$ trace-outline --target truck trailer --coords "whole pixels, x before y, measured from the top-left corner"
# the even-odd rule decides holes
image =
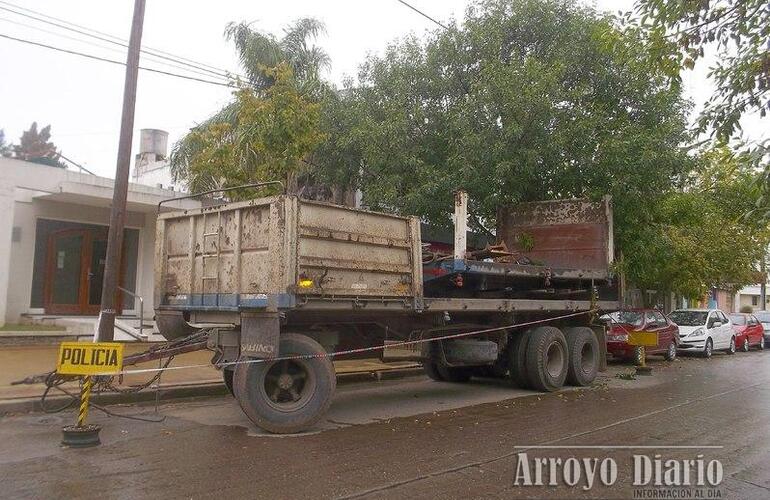
[[[618,309],[617,284],[612,275],[613,241],[611,201],[566,200],[520,204],[498,210],[496,244],[478,249],[467,249],[467,194],[459,192],[455,195],[454,253],[446,255],[427,251],[421,239],[419,219],[306,200],[286,194],[235,202],[212,201],[197,209],[158,214],[155,267],[156,322],[160,333],[171,342],[194,335],[215,353],[211,363],[222,369],[224,381],[248,418],[261,428],[274,433],[293,433],[311,428],[330,406],[337,383],[332,360],[359,357],[419,360],[431,379],[462,384],[472,377],[507,378],[518,385],[540,391],[554,391],[566,384],[589,386],[606,362],[603,323],[596,321],[599,311]]]

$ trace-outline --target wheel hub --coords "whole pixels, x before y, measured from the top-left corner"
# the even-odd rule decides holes
[[[286,374],[281,374],[278,379],[277,384],[281,389],[286,390],[287,390],[293,386],[293,379],[290,375]]]

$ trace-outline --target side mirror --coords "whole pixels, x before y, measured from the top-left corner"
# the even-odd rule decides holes
[[[720,327],[722,326],[722,322],[718,321],[715,321],[712,326],[712,328]]]

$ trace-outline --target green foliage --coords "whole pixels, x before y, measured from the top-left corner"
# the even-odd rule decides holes
[[[191,192],[197,192],[274,179],[289,179],[296,175],[304,158],[325,138],[320,132],[320,106],[303,97],[296,88],[291,70],[285,62],[273,69],[263,68],[260,72],[272,81],[271,86],[259,93],[249,86],[236,91],[233,122],[211,123],[193,130],[185,139],[186,147],[181,151],[177,148],[174,154],[179,165],[185,169],[179,173],[187,180]],[[236,199],[247,197],[252,194],[236,192],[229,197]]]
[[[770,231],[761,219],[741,217],[751,206],[756,196],[756,171],[752,169],[726,146],[709,149],[699,157],[699,167],[685,180],[682,191],[669,193],[656,207],[656,214],[652,222],[642,229],[645,236],[634,242],[624,252],[632,252],[633,258],[623,260],[624,270],[638,287],[673,291],[691,298],[700,298],[712,287],[734,290],[757,281],[756,267],[770,238]]]
[[[303,18],[288,26],[280,39],[253,29],[249,23],[229,23],[224,36],[234,44],[248,81],[234,83],[240,89],[234,93],[235,99],[175,144],[170,159],[172,174],[176,180],[185,180],[192,191],[196,191],[236,185],[240,183],[281,179],[296,185],[296,176],[301,173],[302,156],[313,151],[307,145],[319,143],[320,129],[311,130],[307,127],[318,127],[319,112],[317,106],[311,104],[321,99],[328,89],[320,77],[320,72],[328,66],[330,60],[323,50],[311,42],[325,31],[322,22],[308,18]],[[293,131],[287,127],[299,127]]]
[[[680,69],[692,69],[698,59],[704,57],[704,49],[712,44],[716,46],[719,54],[719,60],[711,69],[710,76],[716,85],[716,91],[705,107],[698,121],[700,131],[713,130],[721,141],[727,141],[740,127],[739,119],[747,112],[757,111],[763,118],[770,109],[770,11],[767,0],[724,0],[704,1],[682,0],[638,0],[636,9],[639,17],[637,25],[647,33],[651,49],[662,56],[659,60],[664,61],[671,75],[678,79]],[[675,61],[677,65],[671,66],[670,61]]]
[[[50,141],[51,135],[51,126],[49,125],[44,127],[38,131],[36,122],[33,122],[29,130],[23,132],[18,145],[9,146],[13,151],[13,157],[17,159],[65,169],[65,165],[59,160],[60,156],[54,143]]]
[[[692,68],[710,46],[716,48],[718,60],[710,69],[709,77],[715,83],[715,91],[704,107],[697,121],[697,130],[701,133],[710,131],[717,141],[725,142],[741,133],[740,119],[746,114],[757,113],[764,118],[770,110],[770,10],[767,0],[720,0],[704,1],[682,0],[638,0],[635,19],[629,14],[625,21],[628,29],[646,36],[648,52],[661,68],[676,82],[680,82],[680,71]],[[765,137],[756,144],[740,144],[735,147],[743,150],[744,159],[765,172],[759,180],[761,188],[750,214],[770,221],[770,140]]]
[[[693,159],[679,146],[690,139],[686,132],[687,104],[661,73],[652,71],[644,54],[642,40],[615,30],[612,20],[570,1],[546,0],[507,1],[489,0],[474,5],[467,14],[462,28],[434,32],[425,42],[410,36],[390,46],[383,57],[370,57],[361,68],[359,86],[348,88],[352,108],[361,121],[349,134],[361,149],[361,185],[367,205],[421,216],[435,224],[449,226],[453,191],[461,186],[470,193],[471,224],[477,229],[494,227],[497,207],[508,203],[559,198],[614,196],[618,247],[623,251],[646,235],[644,228],[654,220],[655,208],[666,192],[692,168]],[[635,259],[633,252],[624,251],[627,259]]]

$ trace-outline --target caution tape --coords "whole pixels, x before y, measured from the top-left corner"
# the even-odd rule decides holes
[[[332,358],[344,355],[355,354],[415,345],[429,342],[459,338],[496,332],[509,329],[515,329],[580,316],[597,312],[597,308],[555,317],[473,331],[456,333],[421,339],[396,342],[391,344],[366,347],[326,353],[286,356],[264,359],[251,359],[220,363],[212,363],[192,365],[174,366],[155,368],[124,370],[112,373],[96,374],[112,376],[145,373],[154,373],[166,371],[210,367],[221,368],[245,364],[273,362],[290,360],[324,358]]]

